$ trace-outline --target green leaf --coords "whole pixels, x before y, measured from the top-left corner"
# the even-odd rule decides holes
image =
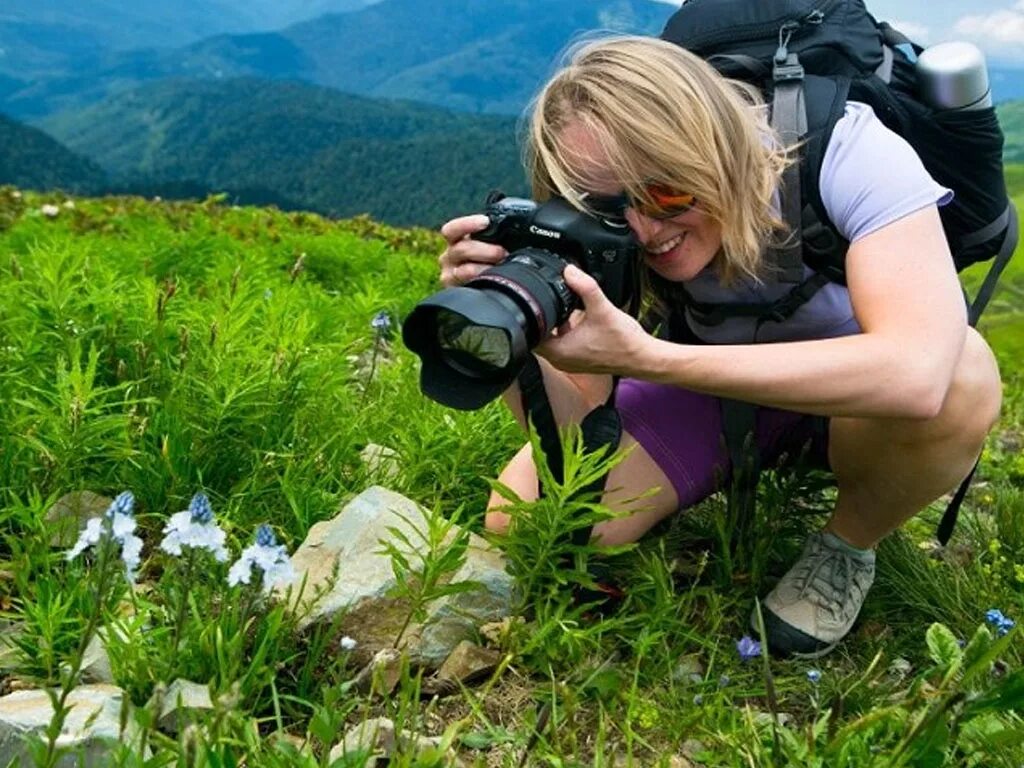
[[[961,662],[963,654],[956,637],[946,626],[940,623],[933,623],[926,632],[926,640],[932,660],[944,669],[948,669]]]

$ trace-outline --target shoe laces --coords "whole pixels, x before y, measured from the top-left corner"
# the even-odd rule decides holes
[[[809,540],[807,550],[799,563],[794,576],[798,586],[801,598],[806,598],[819,607],[827,611],[837,620],[847,620],[857,613],[870,585],[872,568],[870,564],[859,561],[850,554],[830,546],[818,535]]]

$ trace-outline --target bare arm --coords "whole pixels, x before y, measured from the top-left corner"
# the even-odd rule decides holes
[[[853,308],[864,333],[840,338],[770,344],[689,346],[662,341],[646,335],[630,317],[610,317],[611,304],[587,303],[587,315],[598,315],[596,324],[584,322],[570,334],[544,344],[544,351],[557,367],[619,373],[646,380],[669,383],[712,394],[808,413],[840,416],[928,418],[939,412],[966,336],[966,315],[963,297],[934,205],[897,221],[854,243],[847,255],[847,276]],[[575,270],[568,278],[588,303],[599,288],[590,278]]]

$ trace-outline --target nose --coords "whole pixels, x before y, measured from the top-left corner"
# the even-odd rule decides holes
[[[626,209],[625,214],[626,221],[641,244],[646,245],[650,243],[652,239],[660,230],[664,223],[663,221],[645,215],[631,207]]]

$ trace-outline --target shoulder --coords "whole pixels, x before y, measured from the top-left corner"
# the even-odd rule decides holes
[[[843,115],[836,123],[826,148],[819,175],[821,199],[829,218],[844,237],[851,242],[928,205],[943,205],[952,199],[952,192],[935,182],[911,145],[903,138],[883,124],[868,105],[857,102],[848,102]]]

